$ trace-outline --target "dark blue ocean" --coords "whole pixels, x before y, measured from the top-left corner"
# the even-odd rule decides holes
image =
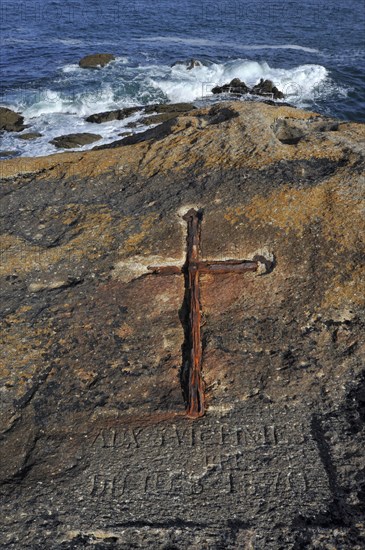
[[[92,113],[133,105],[172,101],[210,102],[211,87],[238,77],[251,86],[263,78],[270,78],[286,95],[286,100],[297,106],[347,120],[365,121],[364,0],[247,0],[227,1],[157,0],[153,1],[95,0],[74,1],[64,0],[4,0],[1,5],[1,91],[0,104],[23,112],[31,131],[39,131],[43,137],[31,142],[23,142],[14,134],[3,135],[1,149],[12,150],[27,156],[53,153],[55,149],[48,143],[52,138],[65,133],[91,131],[103,134],[103,142],[112,141],[123,129],[125,121],[117,121],[97,126],[85,122],[84,117]],[[113,53],[117,60],[101,70],[85,70],[78,67],[79,58],[90,53]],[[189,71],[182,65],[171,67],[173,62],[191,58],[199,59],[204,65]]]

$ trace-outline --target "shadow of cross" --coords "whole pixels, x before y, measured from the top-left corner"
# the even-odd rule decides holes
[[[149,266],[148,270],[155,275],[170,275],[183,274],[185,278],[185,304],[187,311],[187,325],[185,345],[188,351],[188,376],[186,392],[187,408],[187,415],[193,419],[204,415],[205,409],[204,383],[202,373],[201,311],[199,282],[200,274],[216,274],[241,273],[257,271],[261,262],[244,260],[210,261],[200,261],[200,246],[201,234],[202,212],[191,209],[182,217],[187,223],[187,247],[186,262],[182,267],[174,266]]]

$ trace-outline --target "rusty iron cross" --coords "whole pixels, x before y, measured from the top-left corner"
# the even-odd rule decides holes
[[[202,352],[201,329],[200,278],[200,274],[212,274],[243,273],[258,270],[259,261],[238,260],[216,261],[200,261],[200,248],[202,212],[191,209],[182,217],[187,223],[187,250],[186,261],[183,267],[173,266],[148,266],[149,271],[155,275],[168,275],[185,274],[185,302],[187,313],[186,345],[188,349],[188,376],[186,392],[187,410],[187,415],[192,418],[203,416],[205,411],[205,398],[204,393],[205,387],[202,374]]]

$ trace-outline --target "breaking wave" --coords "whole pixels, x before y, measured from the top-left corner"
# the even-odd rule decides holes
[[[249,86],[253,86],[262,78],[272,80],[277,87],[284,92],[288,100],[300,106],[315,98],[318,94],[318,87],[325,83],[329,86],[327,69],[320,65],[304,65],[291,69],[271,68],[268,63],[245,60],[236,60],[221,64],[214,63],[200,66],[188,71],[185,65],[176,65],[162,78],[150,78],[151,84],[164,92],[170,101],[190,101],[207,96],[215,85],[220,85],[228,82],[235,78],[240,78]]]
[[[25,122],[31,127],[27,131],[40,132],[43,136],[33,141],[19,140],[17,136],[7,132],[3,137],[2,149],[15,151],[17,155],[30,156],[48,155],[57,151],[48,141],[60,135],[76,132],[95,132],[101,135],[103,139],[97,145],[116,140],[129,121],[114,121],[105,124],[97,125],[85,122],[85,117],[94,113],[131,106],[165,102],[196,101],[203,103],[223,99],[212,95],[211,90],[214,86],[226,83],[235,78],[239,78],[252,87],[262,78],[272,80],[277,87],[284,92],[286,100],[300,107],[315,107],[317,101],[331,95],[341,96],[346,95],[346,90],[337,87],[324,66],[313,64],[302,65],[289,69],[271,67],[268,63],[244,59],[238,59],[222,63],[204,61],[189,71],[185,64],[179,64],[172,67],[151,62],[136,66],[131,65],[126,57],[121,57],[104,69],[93,71],[85,71],[76,64],[65,65],[47,87],[19,92],[14,91],[6,100],[6,106],[21,112],[25,117]]]

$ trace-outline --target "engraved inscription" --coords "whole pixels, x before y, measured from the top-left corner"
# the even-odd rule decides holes
[[[93,445],[99,448],[110,449],[122,449],[131,450],[146,446],[163,447],[173,446],[180,447],[199,447],[199,446],[252,448],[282,445],[299,445],[304,443],[303,429],[294,432],[285,426],[278,427],[272,424],[252,425],[247,424],[239,426],[223,425],[210,427],[202,426],[194,426],[182,427],[174,425],[166,427],[127,428],[123,429],[109,428],[102,429],[93,439]]]
[[[233,415],[224,418],[217,416],[205,417],[197,423],[185,419],[169,422],[131,426],[122,423],[104,426],[89,439],[89,465],[83,472],[83,482],[89,486],[90,506],[97,506],[98,500],[103,500],[103,506],[110,506],[111,513],[118,506],[136,520],[149,520],[157,501],[159,501],[159,516],[168,521],[171,517],[171,502],[180,519],[189,520],[192,510],[200,510],[202,499],[205,507],[215,514],[219,521],[226,521],[233,516],[247,522],[254,515],[259,514],[263,506],[271,506],[285,510],[294,517],[307,510],[312,514],[314,503],[322,502],[323,510],[332,497],[326,473],[310,429],[310,417],[302,413],[300,422],[293,423],[291,412],[286,409],[276,410],[274,419],[269,409],[264,408],[255,414],[245,405]]]
[[[215,471],[210,470],[201,476],[189,476],[183,472],[140,472],[136,474],[130,473],[126,475],[121,472],[114,476],[99,474],[92,476],[90,487],[90,495],[95,498],[105,499],[118,498],[125,496],[132,497],[138,495],[146,495],[150,496],[166,494],[172,496],[210,494],[229,494],[256,495],[263,491],[273,493],[282,494],[288,491],[296,495],[303,495],[308,489],[308,482],[306,474],[302,472],[285,471],[281,472],[270,470],[265,471],[265,477],[261,472],[236,470],[232,471]]]

